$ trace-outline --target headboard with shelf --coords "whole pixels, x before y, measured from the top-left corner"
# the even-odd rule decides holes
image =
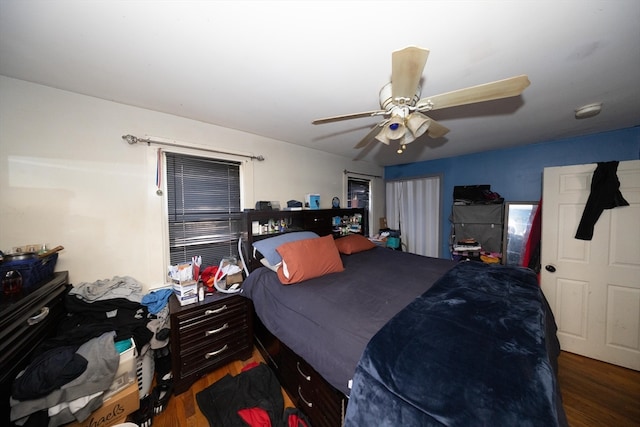
[[[311,209],[292,211],[283,210],[263,211],[251,211],[245,212],[245,234],[244,239],[248,253],[246,262],[250,272],[262,265],[259,261],[252,257],[252,245],[255,241],[289,232],[306,230],[314,232],[321,236],[332,235],[339,237],[344,231],[342,220],[340,226],[334,225],[333,218],[338,217],[345,220],[349,223],[359,221],[359,224],[348,224],[356,226],[351,228],[350,232],[359,229],[362,235],[366,229],[364,224],[365,213],[363,208],[346,208],[342,209]]]

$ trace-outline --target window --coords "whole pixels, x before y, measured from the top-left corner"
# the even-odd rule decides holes
[[[218,265],[223,256],[237,254],[237,242],[241,233],[243,221],[240,205],[240,163],[173,153],[167,153],[167,193],[170,261],[172,265],[191,261],[193,256],[202,256],[202,266]]]
[[[357,207],[368,209],[369,205],[370,181],[366,179],[357,178],[349,177],[348,180],[347,192],[348,198],[347,207],[354,208],[359,208]]]
[[[361,178],[348,177],[347,182],[347,196],[348,198],[346,206],[350,208],[364,208],[363,223],[363,230],[365,230],[365,235],[369,235],[369,220],[368,222],[370,207],[370,180]]]

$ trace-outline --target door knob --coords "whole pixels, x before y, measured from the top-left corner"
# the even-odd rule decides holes
[[[555,273],[556,271],[556,270],[555,266],[549,264],[545,266],[545,270],[551,273]]]

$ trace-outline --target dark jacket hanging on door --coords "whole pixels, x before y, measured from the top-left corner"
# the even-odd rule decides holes
[[[618,160],[608,162],[598,162],[597,167],[593,175],[591,185],[591,192],[588,199],[579,225],[575,237],[576,239],[587,240],[591,240],[593,236],[594,227],[604,209],[610,209],[621,206],[629,206],[629,204],[624,198],[619,190],[620,184],[617,175]]]

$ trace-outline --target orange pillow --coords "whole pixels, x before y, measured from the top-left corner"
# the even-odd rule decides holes
[[[286,285],[300,282],[327,274],[331,273],[345,271],[332,235],[322,237],[307,239],[286,243],[281,245],[276,249],[282,258],[282,266],[278,269],[277,273],[281,283]]]
[[[337,247],[339,252],[343,254],[348,255],[372,249],[377,246],[367,238],[359,234],[352,234],[347,236],[336,239],[335,243]]]

